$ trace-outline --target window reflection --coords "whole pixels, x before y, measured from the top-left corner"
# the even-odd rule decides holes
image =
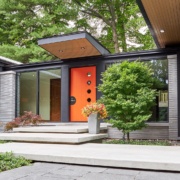
[[[154,84],[154,88],[157,89],[158,95],[156,98],[156,105],[153,109],[153,114],[149,121],[155,121],[157,122],[168,121],[168,63],[167,59],[164,59],[160,60],[151,60],[147,62],[149,66],[153,69],[153,74],[156,79],[155,83]]]

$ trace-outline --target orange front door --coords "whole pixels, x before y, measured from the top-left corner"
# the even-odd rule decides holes
[[[70,121],[77,121],[75,122],[83,121],[87,121],[87,118],[83,117],[81,113],[82,108],[86,105],[92,102],[95,102],[96,100],[96,67],[94,66],[89,66],[91,67],[73,68],[71,69],[70,74],[70,98]]]

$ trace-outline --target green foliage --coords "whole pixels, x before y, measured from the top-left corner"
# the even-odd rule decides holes
[[[154,104],[155,99],[156,95],[156,91],[152,89],[154,79],[152,75],[152,71],[145,63],[139,62],[131,62],[125,61],[120,64],[114,64],[107,69],[102,75],[102,84],[97,88],[103,93],[101,100],[105,105],[110,118],[109,122],[115,127],[123,131],[124,135],[127,134],[129,140],[129,132],[141,129],[146,126],[145,122],[150,118],[152,114],[151,109]]]
[[[1,56],[7,57],[11,59],[13,59],[19,61],[23,63],[34,62],[39,62],[40,60],[44,60],[44,59],[48,60],[52,60],[52,56],[46,52],[45,51],[45,50],[33,44],[29,47],[27,48],[18,46],[10,45],[6,45],[8,44],[0,46],[0,51]]]
[[[24,114],[22,116],[18,117],[11,121],[7,123],[6,124],[4,128],[5,131],[13,130],[12,129],[20,126],[33,125],[37,125],[41,123],[42,119],[40,115],[36,115],[31,112],[32,111],[27,112],[29,111],[24,111]]]
[[[9,141],[0,140],[0,144],[7,143]]]
[[[30,160],[26,160],[24,157],[15,157],[12,152],[7,152],[5,153],[0,153],[0,172],[9,170],[23,166],[25,166],[30,165],[31,161]]]
[[[150,49],[154,47],[153,40],[148,30],[143,33],[138,30],[146,26],[146,25],[137,5],[135,0],[108,0],[104,1],[100,0],[93,0],[89,1],[79,0],[30,0],[26,1],[22,0],[0,0],[0,55],[23,62],[33,62],[56,59],[56,58],[37,46],[37,40],[40,38],[78,31],[86,30],[94,36],[106,47],[113,53],[121,51],[121,52],[135,50]],[[129,41],[136,44],[134,45],[127,43]],[[135,45],[139,44],[139,46]]]
[[[90,32],[94,34],[100,41],[106,47],[113,53],[123,52],[135,50],[146,49],[151,49],[155,47],[155,45],[144,20],[140,12],[135,0],[105,0],[107,1],[97,0],[88,1],[80,0],[73,0],[78,6],[80,14],[86,19],[87,24],[94,23],[95,25],[93,29],[96,29],[95,34],[92,30],[92,26],[85,28]],[[97,35],[97,32],[100,32],[99,38]],[[142,34],[141,28],[145,29]],[[116,50],[115,45],[119,46]],[[131,44],[134,43],[134,45]],[[78,18],[77,21],[78,23]]]
[[[6,57],[10,58],[15,59],[22,62],[33,62],[46,60],[50,60],[54,59],[54,57],[41,48],[37,46],[37,42],[38,38],[56,35],[60,34],[60,32],[68,32],[73,31],[73,28],[68,27],[68,22],[71,18],[72,21],[76,16],[76,10],[70,12],[69,4],[64,0],[49,0],[45,1],[39,0],[31,0],[27,1],[21,0],[13,1],[15,0],[0,0],[0,34],[1,32],[0,41],[1,46],[7,45],[4,47],[0,48],[0,54]],[[16,46],[13,49],[12,46]],[[14,51],[9,51],[9,49],[10,49]]]
[[[153,69],[153,76],[155,77],[156,81],[155,81],[153,86],[157,89],[160,90],[167,90],[168,88],[168,62],[166,58],[166,60],[162,59],[164,60],[154,60],[148,61],[146,62],[148,66],[152,69]]]
[[[163,146],[171,146],[171,143],[169,141],[163,140],[132,140],[128,141],[118,140],[106,140],[102,143],[107,144],[124,144],[139,145],[148,145]]]

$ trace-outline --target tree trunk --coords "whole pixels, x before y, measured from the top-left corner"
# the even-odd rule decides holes
[[[127,52],[127,45],[126,40],[125,27],[123,23],[121,23],[120,28],[120,37],[122,42],[122,46],[123,52]]]
[[[128,131],[127,136],[127,141],[130,141],[130,133]]]
[[[123,141],[125,141],[125,135],[126,135],[123,131]]]
[[[118,39],[118,35],[117,34],[115,22],[113,22],[112,25],[112,27],[113,39],[115,51],[116,53],[120,53]]]
[[[116,4],[111,3],[107,3],[111,16],[111,23],[113,36],[114,48],[116,53],[120,53],[118,39],[117,30],[117,26],[116,21],[117,23],[117,18],[118,18],[115,13],[115,7],[114,9],[115,5]]]

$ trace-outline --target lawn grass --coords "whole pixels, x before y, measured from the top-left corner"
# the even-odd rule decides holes
[[[124,141],[120,139],[107,139],[102,142],[105,144],[124,144],[139,145],[148,145],[163,146],[170,146],[173,144],[169,141],[165,140],[136,140]]]

